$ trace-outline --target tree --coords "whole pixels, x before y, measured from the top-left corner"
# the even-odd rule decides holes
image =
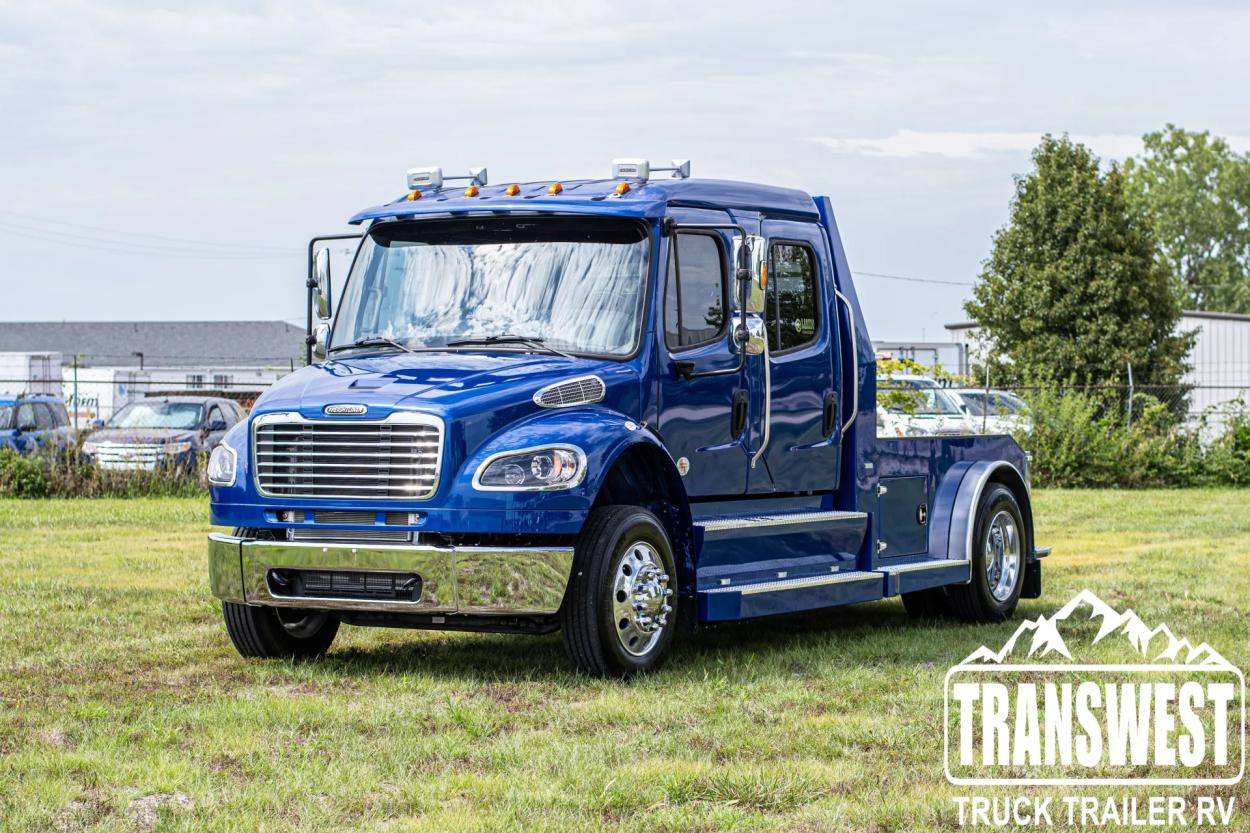
[[[1124,164],[1132,207],[1149,218],[1156,235],[1159,258],[1169,271],[1186,308],[1250,313],[1250,157],[1233,152],[1224,140],[1204,132],[1189,132],[1170,124],[1163,130],[1144,135],[1145,154]]]
[[[1131,361],[1136,384],[1176,384],[1183,373],[1192,338],[1176,333],[1181,309],[1167,272],[1156,259],[1149,221],[1129,210],[1122,170],[1113,165],[1103,174],[1097,157],[1081,144],[1046,135],[1033,153],[1034,171],[1017,179],[1008,224],[995,234],[992,250],[965,309],[984,331],[993,377],[999,381],[1047,384],[1123,384]]]

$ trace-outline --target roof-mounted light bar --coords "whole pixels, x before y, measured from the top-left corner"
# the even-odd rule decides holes
[[[468,176],[444,176],[441,167],[420,167],[407,170],[407,179],[409,191],[425,189],[437,191],[442,188],[444,180],[471,180],[471,184],[479,187],[488,185],[487,168],[483,167],[475,168],[470,168]]]
[[[652,167],[648,159],[642,158],[621,158],[613,160],[613,179],[634,179],[644,182],[648,181],[652,172],[672,171],[672,177],[684,179],[689,178],[691,169],[691,162],[687,159],[672,160],[671,167]]]

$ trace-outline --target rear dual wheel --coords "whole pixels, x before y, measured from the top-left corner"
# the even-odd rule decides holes
[[[933,618],[944,614],[969,622],[1001,622],[1014,614],[1021,595],[1029,542],[1019,505],[1011,490],[1000,484],[991,484],[982,496],[977,512],[971,554],[971,580],[968,584],[929,589],[902,595],[905,608],[912,618]]]

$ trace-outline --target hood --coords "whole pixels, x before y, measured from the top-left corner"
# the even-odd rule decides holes
[[[336,359],[303,368],[277,382],[258,401],[254,413],[288,410],[301,412],[307,419],[320,417],[324,406],[334,404],[360,404],[381,411],[404,408],[434,411],[453,417],[457,411],[476,412],[493,410],[531,397],[540,387],[565,378],[594,373],[608,381],[635,374],[626,363],[528,353],[467,351],[461,352],[396,353]]]
[[[87,438],[88,442],[99,443],[140,444],[156,444],[182,440],[196,439],[196,431],[178,428],[161,429],[157,428],[105,428],[93,431]]]

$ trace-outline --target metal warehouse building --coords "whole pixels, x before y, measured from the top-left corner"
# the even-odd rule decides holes
[[[1200,311],[1184,311],[1178,327],[1179,331],[1196,333],[1194,346],[1188,358],[1191,368],[1182,383],[1192,388],[1188,393],[1190,415],[1195,418],[1214,409],[1240,399],[1250,405],[1250,315]],[[953,340],[963,345],[965,362],[976,357],[978,328],[972,321],[946,325]],[[960,372],[968,371],[965,363]]]
[[[152,393],[175,391],[220,393],[246,399],[302,364],[304,329],[281,321],[195,321],[185,322],[0,322],[0,392],[63,392],[68,408],[80,423],[110,416],[116,408],[135,398]]]

